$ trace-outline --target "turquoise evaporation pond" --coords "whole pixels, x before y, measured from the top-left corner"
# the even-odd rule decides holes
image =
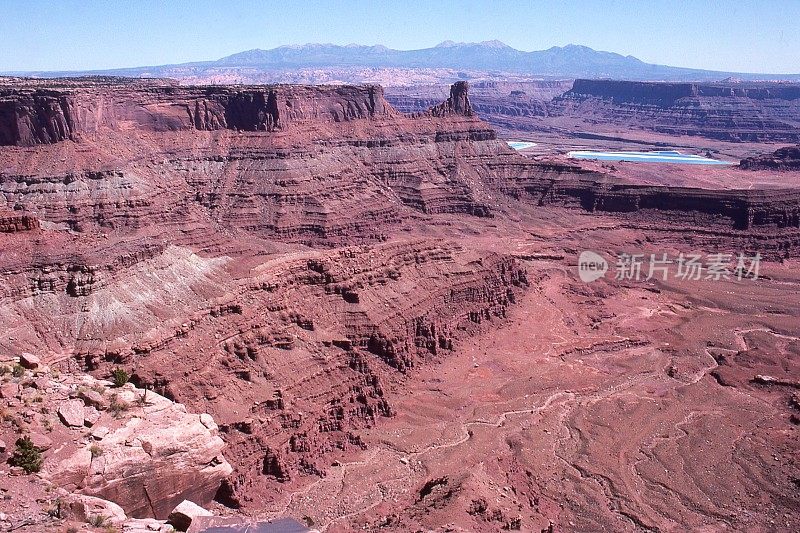
[[[697,155],[683,154],[677,151],[658,151],[642,152],[630,151],[610,152],[588,151],[570,151],[567,156],[576,159],[588,159],[610,161],[618,161],[652,163],[666,163],[683,164],[706,165],[729,165],[734,164],[729,162],[721,161]]]
[[[536,145],[537,144],[532,142],[518,141],[507,141],[507,144],[512,148],[516,150],[520,150],[528,148]]]

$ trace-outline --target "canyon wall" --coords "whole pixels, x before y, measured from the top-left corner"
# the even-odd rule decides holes
[[[74,103],[68,95],[56,91],[40,90],[16,94],[0,90],[0,145],[19,145],[28,146],[62,141],[71,138],[75,131],[74,114]]]
[[[0,187],[5,207],[83,232],[127,227],[132,230],[165,224],[204,225],[210,217],[220,224],[284,238],[333,239],[351,236],[380,239],[380,227],[407,219],[414,210],[426,213],[462,212],[486,216],[490,211],[483,191],[473,186],[490,177],[484,169],[458,163],[468,157],[482,157],[470,141],[486,141],[490,152],[510,152],[490,128],[472,116],[464,86],[441,107],[415,119],[401,117],[384,101],[380,87],[267,87],[259,88],[203,87],[195,88],[127,81],[118,85],[88,83],[59,88],[71,111],[62,135],[54,137],[39,129],[36,134],[4,138],[19,148],[1,153]],[[5,99],[29,116],[37,116],[38,108],[27,107],[30,98],[24,89],[1,89]]]
[[[695,97],[731,98],[741,98],[753,100],[784,100],[791,101],[800,99],[800,86],[783,84],[726,84],[722,82],[717,84],[640,82],[617,80],[597,80],[577,79],[572,88],[564,94],[563,98],[583,99],[588,98],[599,98],[611,100],[616,103],[645,104],[664,106],[674,105],[679,99]]]
[[[137,384],[183,402],[193,411],[212,411],[220,426],[234,470],[218,497],[235,507],[281,494],[276,487],[327,474],[331,458],[364,446],[356,431],[394,414],[382,392],[419,366],[448,356],[464,338],[501,319],[527,284],[524,270],[509,256],[464,249],[451,241],[397,238],[401,228],[419,227],[423,218],[445,213],[486,218],[498,214],[491,170],[482,162],[497,155],[516,156],[471,110],[466,85],[455,85],[450,100],[418,117],[402,117],[383,101],[379,87],[180,88],[168,83],[89,80],[53,88],[66,102],[64,135],[53,136],[37,125],[34,134],[5,137],[0,153],[0,206],[2,210],[0,300],[2,353],[36,352],[46,361],[103,376],[119,365],[129,370]],[[28,105],[45,88],[3,88],[5,101],[13,103],[16,116],[38,117],[28,123],[43,125],[39,108]]]
[[[740,162],[740,168],[748,170],[776,170],[780,171],[785,170],[800,170],[800,145],[796,146],[789,146],[780,148],[771,154],[766,154],[758,156],[746,158]]]
[[[729,142],[798,142],[800,138],[800,84],[760,82],[676,83],[578,79],[573,82],[557,81],[539,81],[512,83],[480,82],[471,96],[473,110],[486,121],[510,135],[518,135],[522,132],[557,133],[565,138],[580,137],[586,134],[620,136],[619,129],[652,132],[666,136],[693,136]],[[408,113],[421,111],[433,105],[442,96],[431,87],[394,87],[387,89],[388,99],[398,110]]]
[[[584,178],[573,179],[535,180],[520,183],[523,192],[539,205],[552,205],[580,207],[588,211],[638,214],[653,219],[682,222],[688,217],[708,228],[720,225],[740,230],[748,230],[763,226],[771,226],[777,228],[800,228],[800,191],[793,189],[761,190],[710,190],[695,188],[663,187],[631,184],[618,184]]]
[[[718,83],[710,84],[637,82],[609,80],[576,80],[571,90],[554,99],[549,106],[551,115],[599,120],[607,124],[615,124],[650,130],[672,136],[689,135],[734,142],[800,142],[800,86],[774,83]]]
[[[48,226],[89,235],[105,234],[110,243],[124,238],[134,254],[151,247],[153,236],[179,246],[220,253],[239,247],[237,234],[297,243],[335,245],[356,242],[379,242],[420,215],[463,214],[480,217],[501,216],[513,201],[615,213],[628,217],[682,220],[689,216],[710,227],[741,230],[763,227],[797,228],[797,189],[766,191],[689,189],[616,183],[612,176],[572,164],[533,160],[517,155],[477,115],[465,82],[453,85],[448,99],[424,112],[401,116],[386,101],[379,87],[321,87],[289,86],[239,87],[183,87],[157,80],[141,81],[102,79],[52,82],[55,88],[41,87],[44,81],[8,86],[0,84],[4,100],[31,116],[45,107],[29,107],[33,93],[48,91],[66,100],[64,120],[29,120],[29,124],[66,124],[65,129],[41,128],[14,140],[32,146],[7,146],[0,153],[0,204],[3,232],[37,229],[40,220]],[[70,133],[61,141],[49,134],[50,130]],[[13,119],[2,126],[8,131],[20,131]],[[584,87],[599,93],[603,84]],[[674,83],[682,93],[695,91]],[[135,245],[138,236],[149,245]]]
[[[214,87],[191,88],[174,86],[160,86],[120,79],[115,91],[110,95],[106,84],[89,84],[85,86],[67,86],[54,89],[35,88],[21,89],[0,86],[0,145],[32,146],[38,144],[49,144],[110,129],[120,131],[131,128],[150,132],[185,130],[211,131],[225,129],[240,131],[275,131],[293,123],[308,121],[321,122],[339,122],[395,113],[383,97],[382,88],[378,86],[313,88],[280,86],[248,88]]]
[[[620,224],[687,225],[689,232],[715,235],[731,242],[758,236],[786,255],[797,255],[799,191],[708,190],[634,185],[576,164],[530,160],[510,149],[476,113],[465,82],[453,85],[447,101],[407,117],[393,110],[377,87],[180,87],[168,82],[95,79],[0,84],[3,105],[0,167],[0,353],[36,352],[46,362],[105,376],[117,365],[129,370],[136,384],[214,416],[229,450],[224,453],[234,469],[217,497],[230,505],[266,504],[306,476],[324,477],[333,460],[366,446],[357,432],[395,414],[385,392],[423,365],[446,358],[472,335],[503,320],[529,283],[525,269],[512,257],[494,252],[489,245],[463,246],[459,227],[473,228],[543,208],[554,221],[569,214],[614,213]]]

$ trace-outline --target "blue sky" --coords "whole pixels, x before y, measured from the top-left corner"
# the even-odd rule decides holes
[[[161,64],[214,59],[244,50],[314,42],[381,44],[400,49],[425,48],[444,40],[475,41],[498,39],[518,49],[529,51],[574,43],[634,56],[647,62],[718,70],[775,73],[800,73],[800,0],[681,0],[481,1],[459,0],[336,1],[144,0],[113,1],[75,0],[0,0],[0,71],[92,69]]]

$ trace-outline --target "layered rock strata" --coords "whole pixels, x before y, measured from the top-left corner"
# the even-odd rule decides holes
[[[3,385],[4,418],[14,421],[16,428],[28,436],[42,455],[41,478],[61,489],[65,503],[82,521],[98,515],[121,522],[128,516],[137,518],[154,517],[164,519],[174,506],[187,498],[204,503],[210,502],[233,469],[222,454],[224,445],[212,416],[208,414],[190,414],[183,405],[175,403],[152,391],[137,388],[129,384],[116,388],[111,382],[71,373],[58,373],[45,366],[19,374]],[[10,439],[10,429],[4,422],[0,434]],[[32,404],[39,406],[35,411],[30,408]]]
[[[787,170],[800,170],[800,145],[796,146],[789,146],[777,149],[774,153],[743,159],[740,163],[739,167],[748,170],[776,170],[780,171]]]
[[[645,129],[672,136],[688,135],[735,142],[800,142],[800,86],[784,84],[726,83],[705,84],[689,83],[666,83],[579,79],[563,96],[554,99],[550,105],[551,115],[593,118],[607,124],[616,124]]]
[[[174,235],[179,225],[187,239],[177,244],[193,243],[211,225],[286,240],[336,243],[354,239],[381,240],[389,229],[418,214],[461,213],[488,217],[504,208],[507,196],[520,197],[519,190],[537,191],[538,201],[620,212],[650,209],[660,212],[703,212],[729,219],[732,227],[744,229],[759,225],[796,226],[796,193],[787,191],[770,198],[746,191],[713,192],[674,188],[631,188],[605,185],[613,179],[572,166],[525,160],[495,138],[494,132],[476,117],[465,82],[454,85],[447,101],[413,117],[399,116],[384,99],[380,87],[180,87],[152,82],[106,81],[48,90],[71,102],[70,140],[57,141],[45,134],[17,138],[17,145],[34,138],[46,144],[4,150],[0,157],[0,198],[16,215],[2,218],[4,231],[35,228],[33,217],[80,232],[140,231],[144,228],[160,228]],[[46,90],[35,87],[27,89],[2,89],[4,99],[33,117],[39,108],[29,106],[30,94]]]
[[[565,137],[617,139],[635,132],[656,133],[662,143],[677,136],[693,136],[728,142],[797,142],[800,137],[800,85],[764,82],[672,83],[577,79],[574,83],[557,81],[517,83],[483,82],[471,97],[473,109],[486,121],[511,135],[518,135],[522,132],[557,133]],[[424,111],[442,97],[427,87],[395,87],[389,89],[388,100],[400,110],[408,113]]]
[[[222,483],[216,498],[232,506],[273,505],[285,491],[327,474],[334,460],[368,446],[359,432],[396,413],[385,391],[399,386],[422,365],[443,360],[469,336],[503,320],[528,283],[524,269],[510,256],[454,243],[462,237],[455,229],[449,238],[433,238],[428,223],[445,236],[450,223],[487,224],[523,209],[555,208],[616,214],[625,224],[662,226],[678,217],[690,234],[711,234],[728,241],[761,239],[787,255],[797,254],[798,191],[718,191],[623,184],[608,175],[569,164],[525,159],[508,147],[475,113],[466,84],[454,84],[447,102],[414,116],[402,116],[386,103],[379,87],[180,87],[167,82],[96,79],[2,86],[4,146],[0,150],[0,207],[5,213],[0,234],[0,349],[11,354],[36,353],[44,363],[105,375],[117,365],[128,370],[136,384],[198,411],[210,410],[219,425],[234,472],[224,480],[218,439],[205,440],[193,462],[205,476],[189,499],[202,503]],[[104,454],[97,464],[129,474],[136,486],[84,470],[86,449],[66,462],[81,466],[58,482],[110,499],[158,500],[125,511],[163,516],[178,495],[159,489],[188,481],[184,475],[167,475],[151,488],[142,464],[158,464],[178,444],[151,427],[152,440],[136,438],[141,421],[102,437],[115,448],[129,442],[135,462]],[[187,442],[215,433],[201,418],[190,418]],[[63,420],[75,420],[76,409],[64,410]]]
[[[30,146],[72,140],[106,130],[121,130],[131,128],[154,132],[192,130],[274,131],[284,129],[290,124],[306,122],[340,122],[383,115],[390,116],[394,111],[386,104],[380,86],[350,87],[287,87],[283,86],[248,88],[215,87],[211,86],[191,88],[118,79],[111,95],[108,89],[110,80],[100,78],[81,86],[71,85],[55,88],[14,88],[0,87],[0,145]]]

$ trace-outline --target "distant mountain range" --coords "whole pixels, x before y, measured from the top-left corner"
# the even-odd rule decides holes
[[[781,80],[800,81],[800,74],[758,74],[711,71],[650,64],[631,56],[595,50],[584,46],[570,45],[529,52],[521,51],[495,40],[478,43],[458,43],[446,41],[434,47],[416,50],[396,50],[381,46],[314,44],[283,46],[268,50],[255,49],[235,54],[213,61],[107,70],[72,72],[32,72],[23,74],[48,77],[66,75],[107,75],[159,77],[170,77],[197,82],[229,82],[233,81],[254,82],[279,81],[318,82],[370,82],[370,71],[377,82],[386,82],[387,76],[374,71],[403,70],[399,75],[437,71],[445,78],[459,77],[474,78],[486,77],[497,78],[507,74],[513,77],[604,78],[659,81],[706,81],[733,78],[745,80]],[[323,72],[308,72],[312,68]]]

